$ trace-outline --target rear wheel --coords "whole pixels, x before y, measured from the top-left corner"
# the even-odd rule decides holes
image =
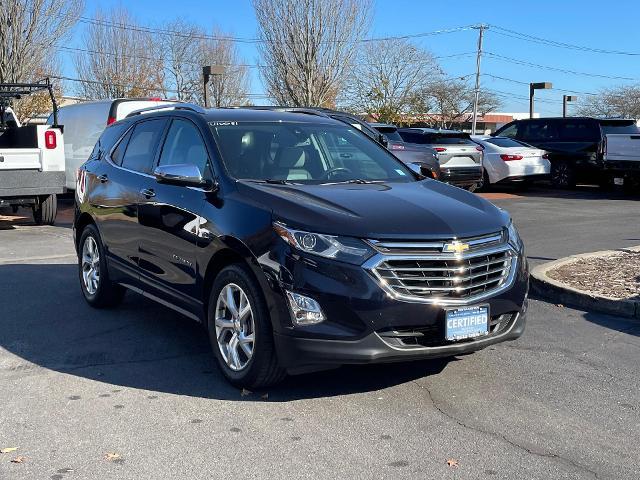
[[[104,251],[98,231],[94,225],[87,225],[82,232],[80,239],[78,252],[79,258],[79,277],[82,293],[86,300],[92,307],[101,308],[107,308],[115,306],[121,302],[126,292],[125,288],[115,283],[110,280],[105,258]]]
[[[482,182],[477,185],[477,190],[485,192],[490,190],[491,189],[491,185],[489,177],[486,170],[484,170],[483,173],[483,177]]]
[[[551,166],[551,182],[554,187],[559,188],[573,188],[576,184],[576,179],[575,168],[569,163],[565,161],[559,161],[557,162],[553,162]]]
[[[285,371],[279,366],[275,350],[271,324],[267,307],[259,286],[249,270],[241,264],[234,264],[223,269],[217,277],[210,292],[207,323],[209,338],[216,358],[222,372],[231,383],[237,386],[251,389],[269,386],[279,382],[286,376]]]
[[[38,198],[32,208],[33,216],[35,223],[39,225],[54,225],[57,214],[57,195],[55,194],[39,197]]]

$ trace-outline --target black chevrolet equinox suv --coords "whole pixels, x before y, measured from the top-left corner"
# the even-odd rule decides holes
[[[85,299],[93,307],[110,307],[120,302],[129,289],[204,324],[222,372],[235,385],[252,388],[273,384],[289,373],[301,373],[342,364],[404,361],[465,354],[523,334],[528,290],[528,271],[521,240],[507,213],[472,193],[418,175],[358,129],[327,116],[253,109],[210,109],[180,104],[139,111],[107,127],[77,175],[74,238],[78,254],[80,286]]]

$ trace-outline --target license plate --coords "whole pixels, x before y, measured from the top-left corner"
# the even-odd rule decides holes
[[[615,179],[614,177],[614,185],[619,186],[625,185],[624,184],[624,178],[620,178],[616,177]]]
[[[447,310],[446,313],[446,339],[452,341],[462,340],[482,336],[488,334],[489,314],[489,310],[488,306],[476,306]]]

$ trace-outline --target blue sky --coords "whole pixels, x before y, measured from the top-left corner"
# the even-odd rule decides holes
[[[454,2],[440,2],[424,0],[376,0],[371,37],[407,35],[444,30],[462,26],[483,23],[550,40],[605,50],[637,52],[636,56],[597,53],[556,47],[517,39],[502,30],[491,28],[486,32],[484,48],[487,52],[539,66],[523,65],[488,55],[483,57],[482,72],[488,75],[482,77],[482,86],[499,93],[503,101],[502,111],[527,111],[528,86],[517,82],[551,81],[555,89],[536,93],[539,100],[536,110],[545,115],[560,115],[562,94],[571,91],[592,93],[609,86],[640,83],[640,45],[637,27],[640,16],[640,2],[624,0],[609,2],[616,8],[608,8],[601,1],[589,0],[490,1],[484,2],[461,0]],[[256,22],[250,0],[139,0],[133,1],[111,0],[87,0],[86,16],[93,16],[96,7],[126,6],[140,24],[153,27],[178,17],[197,23],[210,30],[215,26],[238,37],[256,37]],[[471,29],[416,38],[414,42],[440,57],[476,51],[477,31]],[[452,76],[470,75],[475,71],[475,55],[440,58],[442,68]],[[242,44],[238,45],[246,63],[258,63],[259,57],[254,44]],[[252,68],[251,93],[264,93],[257,70]],[[75,76],[68,53],[62,52],[65,75]],[[81,22],[72,40],[73,46],[80,46],[79,34],[84,26]],[[552,69],[570,70],[591,75],[573,74]],[[635,80],[603,78],[596,75],[627,78]],[[581,99],[587,98],[584,93],[574,93]]]

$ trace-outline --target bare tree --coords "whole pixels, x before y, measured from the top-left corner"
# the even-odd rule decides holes
[[[166,31],[178,31],[182,35],[166,35],[161,39],[165,54],[165,68],[166,72],[165,83],[165,89],[174,91],[176,99],[182,101],[196,101],[197,93],[200,89],[202,72],[201,64],[197,61],[200,54],[200,44],[203,33],[202,29],[195,25],[182,20],[176,20],[166,25]]]
[[[352,63],[359,42],[367,32],[370,24],[372,8],[372,0],[253,0],[258,23],[261,42],[259,48],[264,64],[261,72],[268,92],[278,103],[299,106],[333,106],[342,88]]]
[[[79,92],[83,97],[96,99],[124,97],[146,96],[163,91],[164,64],[160,46],[153,36],[147,34],[142,29],[128,28],[118,28],[121,24],[135,25],[135,21],[125,9],[116,9],[108,13],[96,12],[95,21],[88,26],[83,37],[85,47],[91,54],[79,54],[74,61],[81,81]]]
[[[19,82],[33,79],[33,75],[38,71],[42,74],[42,68],[51,58],[55,56],[56,44],[64,40],[69,31],[76,23],[84,8],[84,0],[0,0],[0,82]]]
[[[436,124],[442,128],[448,128],[456,123],[460,123],[469,119],[473,108],[474,100],[474,89],[463,80],[440,79],[439,81],[433,82],[424,89],[422,99],[423,102],[428,102],[431,106],[431,112]],[[478,104],[478,111],[481,116],[500,107],[501,102],[493,93],[481,89]]]
[[[640,84],[633,86],[622,86],[601,90],[597,96],[589,96],[584,100],[584,104],[577,109],[579,115],[602,117],[611,117],[640,118]]]
[[[410,113],[419,103],[422,90],[427,84],[435,80],[441,72],[432,54],[406,40],[398,39],[390,39],[366,43],[360,54],[349,78],[346,103],[357,113],[366,113],[378,119],[378,121],[391,123],[399,121],[403,115]]]

